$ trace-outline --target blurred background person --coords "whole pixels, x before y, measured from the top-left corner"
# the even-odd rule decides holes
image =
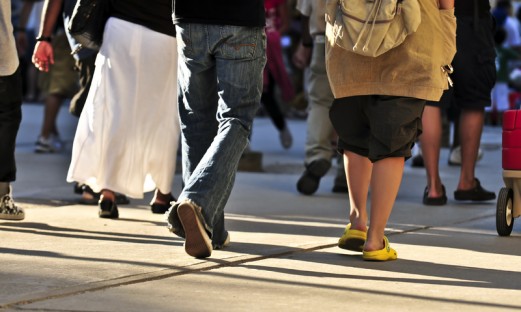
[[[307,68],[306,83],[308,90],[308,105],[307,132],[304,164],[306,169],[297,182],[297,189],[301,194],[310,195],[317,191],[321,179],[329,171],[333,157],[338,159],[338,165],[332,192],[348,192],[343,163],[343,157],[335,149],[332,141],[336,134],[329,118],[329,111],[334,99],[326,72],[325,61],[325,8],[326,0],[297,0],[297,9],[301,12],[302,38],[293,58],[293,62],[298,68],[303,69]]]
[[[281,92],[281,98],[287,103],[294,99],[295,93],[292,83],[287,71],[283,58],[283,52],[281,44],[282,35],[288,30],[290,20],[286,0],[264,0],[266,16],[266,25],[267,47],[266,51],[267,57],[267,63],[264,72],[264,83],[261,101],[273,123],[279,132],[279,137],[281,144],[285,149],[289,149],[292,145],[293,141],[291,133],[288,127],[284,113],[282,111],[275,92],[277,86]]]

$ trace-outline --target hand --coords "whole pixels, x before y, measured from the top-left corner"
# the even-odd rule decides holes
[[[310,63],[312,50],[311,47],[306,47],[301,44],[303,43],[301,43],[293,55],[292,60],[294,65],[298,68],[302,70],[307,67]]]
[[[45,41],[37,41],[32,58],[33,63],[40,71],[49,72],[50,65],[54,64],[54,58],[53,47],[49,42]]]

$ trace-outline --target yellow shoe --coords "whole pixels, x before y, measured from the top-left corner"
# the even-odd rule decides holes
[[[367,237],[367,233],[363,231],[351,229],[351,224],[349,223],[346,227],[344,234],[340,238],[338,242],[338,247],[344,249],[354,251],[358,251],[362,252]]]
[[[397,258],[397,252],[393,249],[390,247],[388,239],[384,235],[384,248],[380,250],[372,251],[363,251],[363,259],[367,261],[381,261],[396,260]]]

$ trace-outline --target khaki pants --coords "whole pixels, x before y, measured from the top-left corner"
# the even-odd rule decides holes
[[[331,144],[332,139],[335,134],[334,129],[329,118],[329,110],[334,99],[329,83],[326,71],[325,62],[325,43],[321,40],[315,40],[310,67],[308,74],[309,97],[307,125],[307,136],[305,148],[305,165],[309,164],[314,161],[321,159],[330,160],[338,154]],[[339,161],[339,170],[343,171],[343,161]]]

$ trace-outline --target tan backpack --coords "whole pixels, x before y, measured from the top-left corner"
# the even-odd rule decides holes
[[[421,21],[421,14],[419,0],[328,0],[326,11],[326,19],[332,26],[331,31],[328,35],[330,41],[349,51],[366,56],[376,57],[401,44],[405,39],[409,35],[416,31]]]

